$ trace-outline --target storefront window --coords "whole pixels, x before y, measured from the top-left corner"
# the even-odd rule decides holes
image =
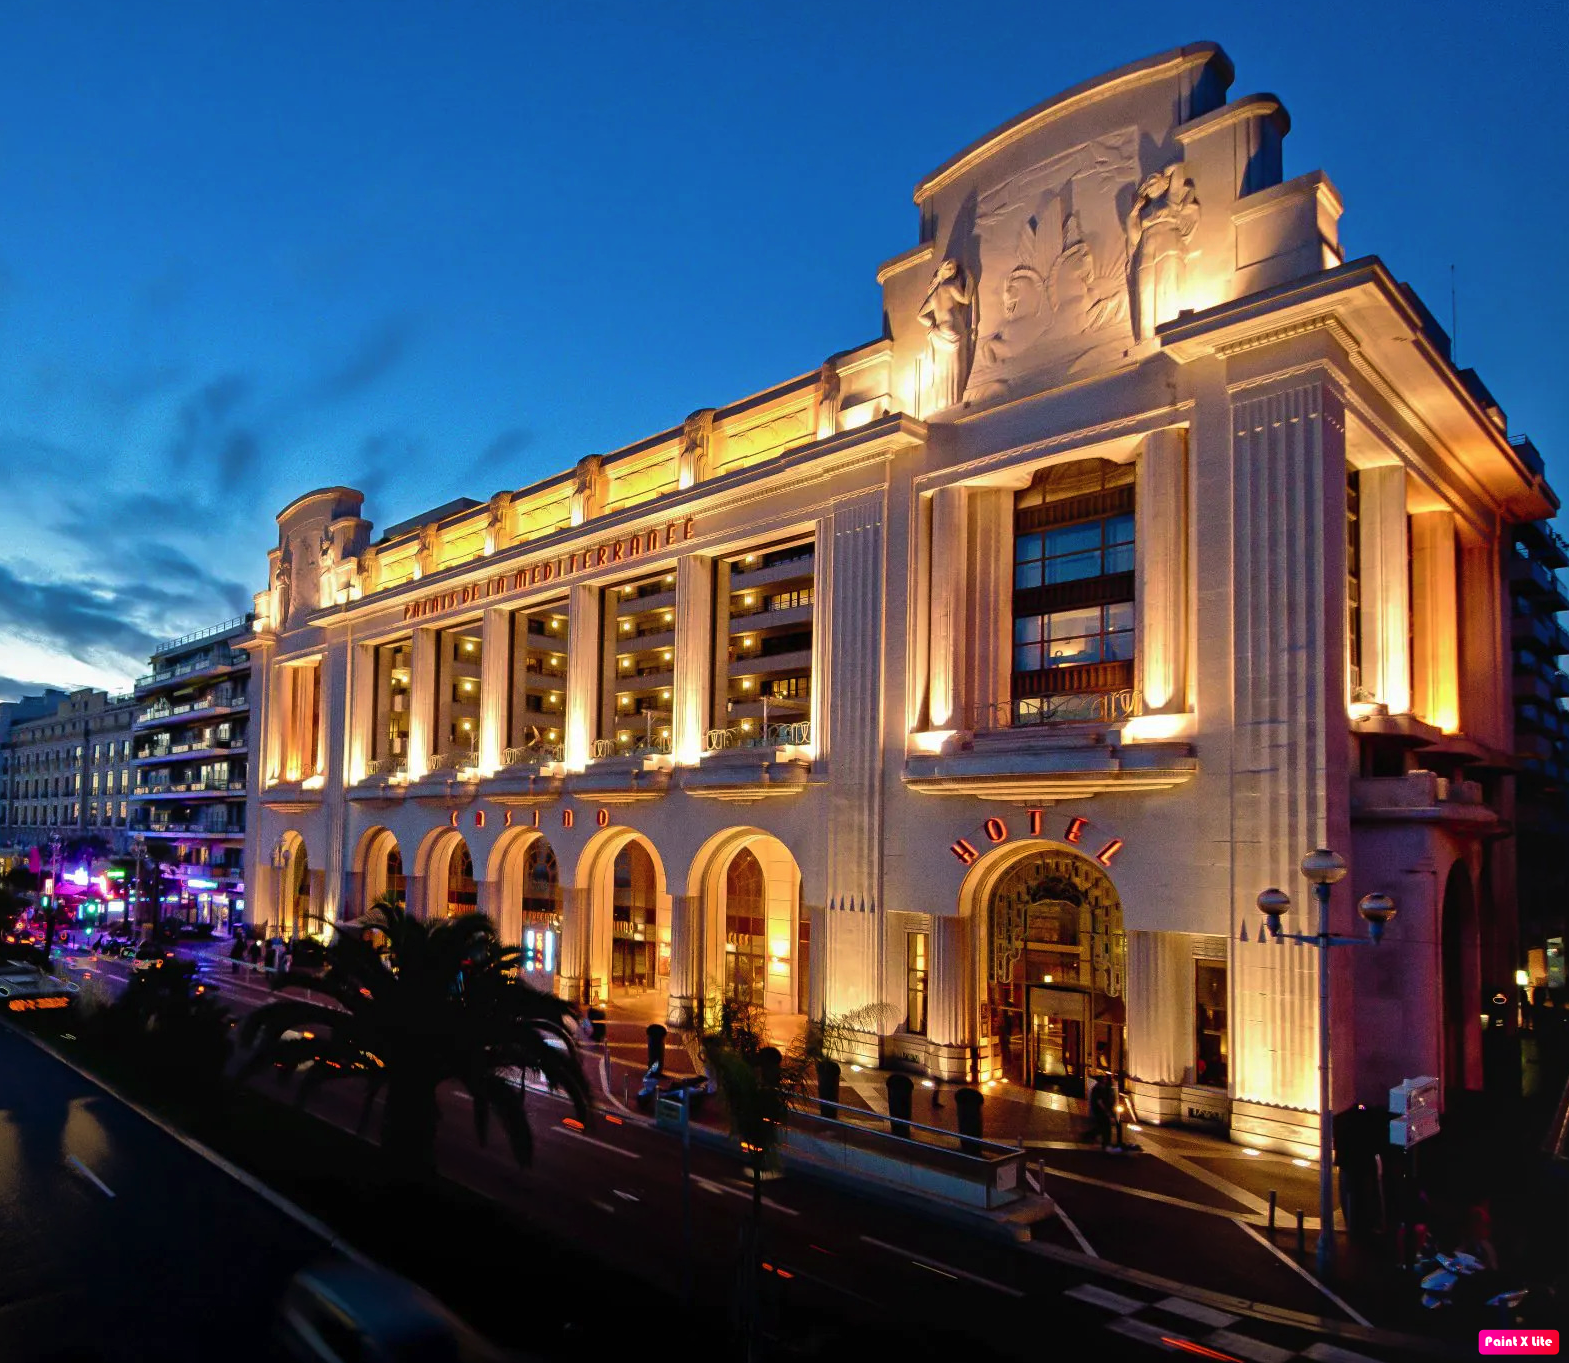
[[[908,1032],[919,1035],[926,1035],[927,1027],[928,955],[929,934],[912,932],[907,935],[907,1014],[905,1027]]]
[[[657,935],[657,889],[654,863],[646,848],[640,842],[632,841],[617,856],[613,870],[613,924],[611,982],[614,987],[643,989],[652,987]]]
[[[761,865],[751,851],[743,848],[731,861],[726,878],[725,988],[727,997],[741,1003],[762,1003],[765,989],[766,939],[765,881]]]
[[[472,860],[466,844],[460,841],[452,853],[448,865],[446,909],[448,918],[474,912],[477,907],[477,885],[474,878]]]
[[[559,950],[560,906],[557,862],[551,845],[544,838],[536,838],[525,852],[522,880],[523,967],[524,971],[553,975]]]
[[[1201,1085],[1226,1088],[1228,1081],[1227,990],[1226,965],[1224,961],[1201,960],[1196,962],[1195,995],[1195,1081]]]

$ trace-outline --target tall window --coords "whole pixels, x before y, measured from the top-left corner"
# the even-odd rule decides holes
[[[474,912],[477,906],[477,886],[474,876],[472,859],[466,844],[460,841],[450,856],[448,867],[446,913],[448,917]]]
[[[1226,962],[1218,960],[1201,960],[1196,962],[1195,995],[1195,1079],[1198,1084],[1222,1088],[1227,1086],[1228,1074],[1227,989]]]
[[[1013,596],[1014,644],[1012,688],[1015,723],[1112,718],[1130,712],[1132,700],[1134,619],[1134,473],[1131,467],[1090,460],[1043,470],[1015,500],[1014,582]]]
[[[478,745],[482,651],[480,624],[475,621],[440,631],[438,635],[437,671],[434,697],[433,754],[437,769],[466,765],[472,761]]]
[[[1362,643],[1360,563],[1360,500],[1359,475],[1356,470],[1349,470],[1347,476],[1346,558],[1347,636],[1348,681],[1350,698],[1356,700],[1362,688]]]
[[[928,961],[929,934],[912,932],[907,935],[907,1015],[905,1025],[907,1032],[925,1036],[927,1028]]]
[[[647,989],[653,985],[657,926],[657,884],[654,864],[646,848],[640,842],[632,841],[617,856],[613,869],[612,985]]]
[[[375,651],[375,710],[372,735],[372,758],[380,765],[391,768],[406,768],[410,722],[412,647],[410,639],[404,638],[377,647]]]
[[[553,974],[556,966],[560,926],[560,904],[558,867],[552,847],[544,838],[536,838],[525,852],[522,880],[522,929],[523,967],[525,971]]]
[[[731,861],[726,874],[725,988],[727,997],[738,1002],[762,1004],[764,998],[766,961],[766,918],[765,877],[760,863],[750,849],[742,848]]]

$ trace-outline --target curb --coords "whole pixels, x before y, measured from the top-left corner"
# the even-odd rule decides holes
[[[37,1036],[6,1021],[7,1028],[59,1062],[169,1137],[191,1151],[324,1241],[329,1249],[364,1267],[391,1274],[389,1270],[341,1238],[328,1225],[246,1171],[195,1139],[182,1132]]]

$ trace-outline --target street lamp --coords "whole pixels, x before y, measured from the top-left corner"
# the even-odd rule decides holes
[[[1371,893],[1359,900],[1358,912],[1368,925],[1368,937],[1334,936],[1330,930],[1330,888],[1346,875],[1346,862],[1337,852],[1321,847],[1305,855],[1299,869],[1311,884],[1319,907],[1319,931],[1315,934],[1283,933],[1280,922],[1290,907],[1290,896],[1273,886],[1257,895],[1257,906],[1274,941],[1289,940],[1318,948],[1319,1020],[1319,1100],[1320,1132],[1319,1175],[1320,1229],[1317,1247],[1317,1266],[1321,1276],[1329,1275],[1334,1259],[1332,1149],[1333,1145],[1330,1088],[1330,990],[1329,949],[1338,946],[1379,945],[1385,926],[1396,912],[1393,900],[1387,894]]]

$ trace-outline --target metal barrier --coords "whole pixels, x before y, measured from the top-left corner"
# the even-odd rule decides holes
[[[563,760],[564,746],[557,744],[535,743],[504,749],[501,756],[501,766],[508,767],[523,765],[552,763]]]
[[[750,730],[737,727],[710,729],[705,736],[704,750],[709,752],[733,749],[808,745],[811,741],[811,724],[807,721],[789,723],[766,724]]]

